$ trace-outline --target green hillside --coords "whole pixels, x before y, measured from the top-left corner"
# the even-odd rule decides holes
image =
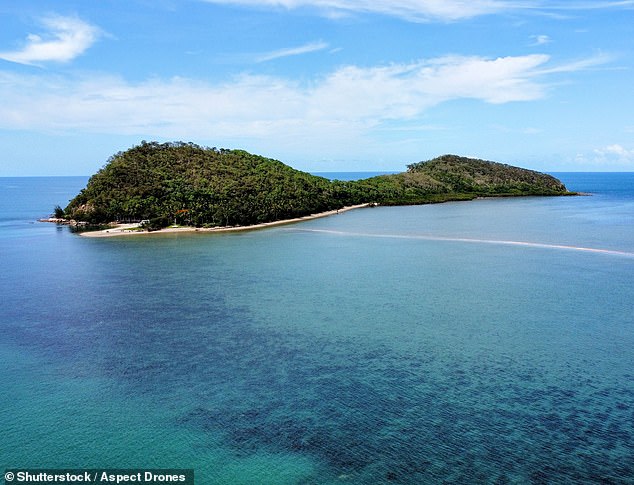
[[[189,143],[144,143],[111,157],[102,169],[91,177],[87,185],[64,210],[65,218],[97,224],[115,221],[134,221],[153,219],[153,225],[163,226],[173,222],[196,226],[248,225],[298,217],[360,203],[373,203],[399,205],[470,199],[478,196],[523,195],[563,195],[568,193],[564,185],[553,177],[536,172],[497,163],[448,155],[429,161],[409,165],[406,172],[351,182],[332,181],[293,169],[281,162],[239,150],[205,148]]]

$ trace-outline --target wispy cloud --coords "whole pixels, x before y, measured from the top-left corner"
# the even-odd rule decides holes
[[[570,65],[565,69],[550,67],[551,59],[543,54],[492,59],[479,57],[444,57],[365,68],[352,65],[339,68],[326,76],[304,83],[273,76],[243,75],[220,84],[184,78],[153,79],[138,83],[131,83],[119,77],[107,76],[74,77],[62,76],[27,76],[0,71],[0,128],[64,132],[76,131],[189,139],[212,136],[216,139],[264,139],[281,144],[293,143],[323,146],[337,142],[349,144],[351,139],[361,139],[373,129],[403,121],[413,122],[431,108],[447,101],[469,99],[495,104],[543,99],[549,90],[549,72],[569,72],[580,64]]]
[[[35,34],[29,34],[23,46],[17,50],[0,52],[0,58],[12,62],[30,65],[45,62],[68,62],[80,55],[95,43],[101,32],[98,28],[76,17],[51,16],[41,20],[41,24],[49,30],[45,33]]]
[[[596,55],[579,59],[554,66],[547,66],[542,70],[537,73],[541,75],[568,72],[576,72],[596,68],[603,66],[616,59],[614,55],[603,53],[598,53]]]
[[[620,144],[616,143],[595,149],[587,153],[578,153],[574,160],[575,165],[598,167],[603,170],[618,170],[616,171],[631,170],[634,168],[634,148],[629,149]]]
[[[257,62],[263,62],[270,61],[275,59],[305,54],[323,50],[329,47],[330,44],[320,41],[306,44],[301,46],[281,49],[259,55],[256,59]]]
[[[598,160],[598,161],[616,163],[624,165],[634,165],[634,149],[628,149],[619,144],[612,144],[599,149],[595,149],[594,152]]]
[[[537,35],[531,36],[532,41],[531,45],[534,46],[538,46],[547,44],[552,42],[552,39],[547,35],[542,35]]]
[[[551,2],[535,2],[537,8],[560,10],[596,10],[603,9],[626,8],[634,8],[634,0],[610,1],[588,0],[590,1]]]
[[[486,15],[509,12],[534,11],[554,12],[561,11],[630,8],[634,7],[634,0],[614,1],[580,1],[560,2],[556,3],[544,0],[203,0],[211,3],[266,8],[272,7],[289,9],[306,8],[314,8],[334,17],[347,13],[372,13],[393,16],[416,22],[435,21],[456,21]]]
[[[405,18],[414,21],[441,20],[449,21],[473,17],[486,14],[495,13],[507,9],[511,4],[516,3],[503,0],[363,0],[204,0],[211,3],[241,5],[261,8],[266,7],[274,7],[292,9],[309,7],[318,9],[329,14],[354,13],[376,13]]]

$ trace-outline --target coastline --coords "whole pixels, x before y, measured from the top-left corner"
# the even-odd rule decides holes
[[[190,226],[176,227],[169,227],[154,231],[137,230],[139,224],[121,224],[107,229],[96,231],[89,231],[80,233],[81,236],[94,238],[105,237],[113,237],[137,235],[152,235],[159,234],[199,232],[203,233],[234,232],[256,230],[271,227],[301,222],[330,216],[357,209],[369,207],[374,204],[365,203],[352,206],[347,206],[340,209],[323,212],[295,218],[244,226],[215,227],[211,228],[199,228]]]

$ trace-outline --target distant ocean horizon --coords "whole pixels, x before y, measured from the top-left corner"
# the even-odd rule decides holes
[[[233,234],[177,234],[101,239],[83,238],[57,225],[35,222],[71,200],[85,185],[89,177],[0,177],[0,291],[4,302],[0,315],[0,364],[3,386],[0,396],[0,468],[194,468],[198,484],[342,485],[466,483],[527,484],[633,484],[634,476],[634,172],[554,172],[570,190],[592,194],[578,197],[518,197],[420,206],[367,208],[287,226]],[[380,174],[376,172],[321,172],[316,175],[347,180]]]

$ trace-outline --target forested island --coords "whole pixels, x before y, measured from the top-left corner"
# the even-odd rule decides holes
[[[446,155],[424,162],[409,164],[405,172],[353,181],[331,180],[294,169],[284,163],[240,150],[206,148],[190,143],[177,142],[167,143],[145,142],[111,157],[66,208],[56,207],[56,217],[93,224],[143,221],[150,230],[175,224],[197,227],[245,226],[296,218],[359,204],[402,205],[433,203],[489,196],[566,195],[571,194],[560,181],[549,175],[500,163],[450,155]]]

